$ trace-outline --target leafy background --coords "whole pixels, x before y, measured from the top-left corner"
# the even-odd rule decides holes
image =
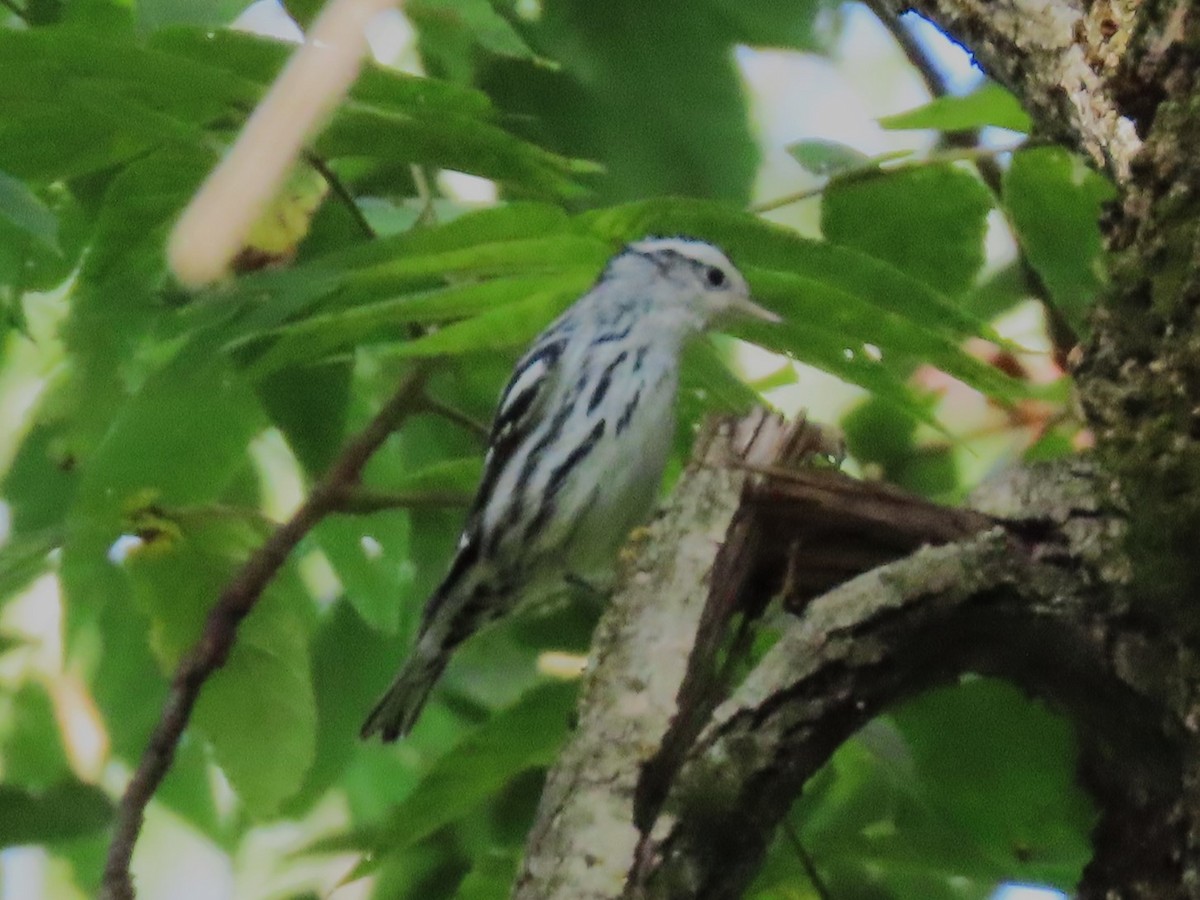
[[[246,6],[239,0],[12,0],[0,6],[0,840],[0,896],[89,896],[97,889],[111,809],[155,722],[170,673],[227,577],[418,359],[433,361],[432,395],[459,415],[417,415],[370,462],[365,483],[379,492],[468,497],[482,460],[478,432],[520,347],[585,288],[620,243],[650,233],[692,233],[722,242],[785,326],[749,326],[693,347],[684,372],[679,457],[700,417],[762,400],[842,425],[851,469],[950,502],[1008,461],[1073,453],[1089,441],[1072,414],[1062,359],[1103,281],[1096,216],[1111,188],[1061,149],[1020,144],[1029,124],[1010,96],[980,80],[929,26],[907,21],[957,81],[954,95],[933,99],[866,9],[822,0],[704,0],[686,5],[562,0],[410,0],[407,25],[379,22],[380,53],[425,78],[380,65],[365,72],[253,236],[234,280],[197,294],[176,287],[162,261],[166,231],[287,57],[287,45],[227,28]],[[357,742],[360,719],[406,650],[422,600],[441,574],[463,513],[455,503],[328,519],[314,531],[244,625],[231,659],[206,688],[172,771],[152,806],[134,865],[144,897],[314,897],[343,897],[505,897],[547,766],[566,735],[594,611],[583,604],[501,625],[463,649],[411,740],[386,748]],[[1003,684],[973,678],[916,699],[848,741],[799,800],[750,897],[985,898],[1009,880],[1069,888],[1089,854],[1090,802],[1073,783],[1073,735],[1060,719]],[[286,10],[305,27],[319,4],[296,0]]]

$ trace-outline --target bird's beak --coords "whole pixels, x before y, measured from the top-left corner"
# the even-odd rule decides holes
[[[739,316],[743,316],[777,324],[783,321],[779,315],[752,301],[748,298],[739,298],[732,303],[731,312]]]

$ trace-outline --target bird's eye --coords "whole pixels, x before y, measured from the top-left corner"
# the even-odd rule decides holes
[[[726,280],[726,275],[720,268],[714,267],[710,267],[707,271],[706,275],[708,283],[714,287],[719,287],[725,284]]]

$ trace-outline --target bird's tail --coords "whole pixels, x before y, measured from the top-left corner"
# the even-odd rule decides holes
[[[430,640],[431,634],[420,640],[392,683],[368,716],[359,735],[365,740],[378,732],[386,743],[407,735],[417,720],[433,687],[447,664],[449,653],[440,641]]]

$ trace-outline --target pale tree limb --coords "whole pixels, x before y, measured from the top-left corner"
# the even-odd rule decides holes
[[[739,898],[803,784],[844,740],[877,714],[917,692],[972,672],[1005,678],[1056,704],[1080,729],[1081,775],[1103,812],[1096,833],[1097,855],[1080,884],[1080,897],[1182,898],[1189,871],[1200,869],[1200,851],[1186,839],[1196,820],[1180,761],[1192,744],[1193,701],[1177,688],[1194,667],[1185,636],[1162,635],[1155,624],[1137,620],[1119,595],[1130,574],[1118,547],[1125,525],[1090,466],[1078,463],[1014,470],[973,499],[977,510],[945,510],[890,487],[857,482],[831,470],[794,470],[762,454],[786,457],[788,428],[760,416],[710,432],[670,504],[636,550],[637,561],[599,627],[575,736],[551,773],[513,896],[522,899]],[[776,592],[799,615],[730,697],[714,660],[729,648],[734,614],[748,614]],[[856,535],[860,546],[831,557],[845,535]],[[1164,851],[1177,862],[1160,866]]]
[[[422,368],[411,373],[363,431],[350,441],[293,516],[279,527],[244,563],[210,610],[201,636],[176,668],[161,715],[136,769],[118,805],[103,878],[101,895],[104,900],[131,900],[135,895],[129,868],[147,806],[168,771],[199,694],[209,677],[224,663],[235,642],[240,623],[252,611],[265,590],[303,538],[326,516],[339,511],[358,482],[369,459],[406,417],[421,408],[425,374]]]
[[[758,412],[741,421],[711,424],[698,442],[696,455],[661,515],[633,547],[630,570],[596,632],[591,667],[582,692],[578,730],[549,777],[514,895],[522,900],[619,898],[642,864],[646,834],[655,821],[679,767],[724,691],[728,669],[718,660],[730,646],[731,620],[737,614],[750,617],[784,577],[785,559],[794,548],[784,532],[804,540],[803,530],[762,516],[753,498],[768,490],[791,495],[793,509],[825,509],[825,523],[876,534],[886,549],[857,558],[820,556],[822,567],[873,566],[923,543],[968,534],[988,524],[986,517],[939,508],[882,486],[866,485],[826,468],[814,484],[793,469],[799,461],[830,452],[818,428]],[[812,588],[812,581],[795,581],[798,592]]]

